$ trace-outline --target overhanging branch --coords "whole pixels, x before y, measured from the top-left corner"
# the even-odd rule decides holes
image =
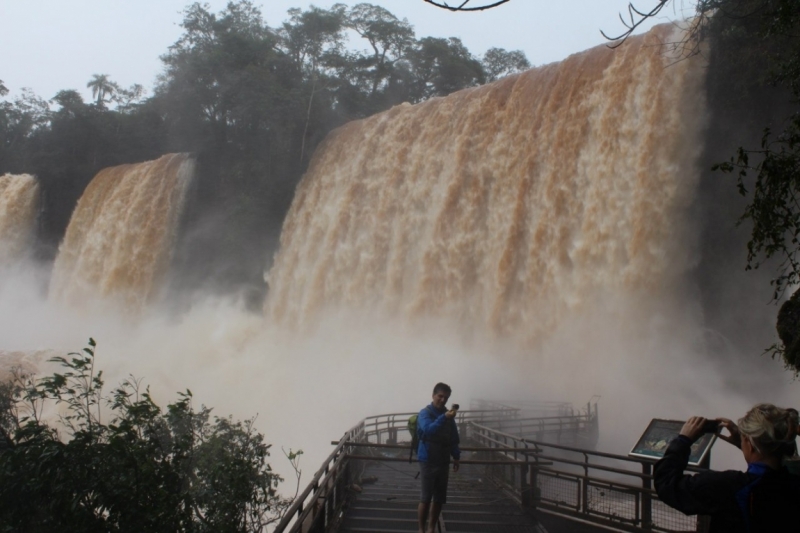
[[[444,1],[428,0],[424,0],[425,2],[440,8],[452,11],[479,11],[486,10],[497,7],[510,1],[511,0],[497,0],[481,6],[468,6],[471,0],[463,0],[457,5],[451,5]]]
[[[629,21],[624,19],[621,13],[619,16],[620,19],[627,30],[617,36],[611,37],[601,30],[603,37],[612,42],[608,46],[613,49],[623,44],[632,33],[643,23],[648,19],[657,15],[671,0],[659,0],[657,4],[648,12],[639,10],[631,3],[628,4],[628,11]]]

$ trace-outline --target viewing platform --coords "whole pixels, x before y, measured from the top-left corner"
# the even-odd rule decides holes
[[[652,486],[652,461],[595,451],[598,435],[598,407],[590,403],[579,413],[566,403],[503,403],[479,401],[457,415],[462,454],[460,471],[450,475],[448,498],[439,521],[440,533],[586,533],[606,531],[635,532],[705,532],[705,519],[686,516],[660,502]],[[418,531],[417,512],[420,486],[416,453],[409,463],[410,443],[406,422],[413,413],[398,413],[365,418],[332,444],[336,447],[275,529],[275,533],[404,533]]]
[[[354,493],[340,524],[334,531],[345,533],[405,533],[417,531],[417,507],[419,500],[419,480],[415,478],[419,470],[416,463],[410,464],[406,461],[399,462],[380,462],[368,466],[365,470],[360,493]],[[533,516],[523,511],[516,500],[502,492],[488,480],[482,479],[480,469],[464,466],[459,473],[451,473],[448,494],[448,502],[444,507],[440,518],[441,530],[450,533],[483,531],[490,532],[525,533],[531,532],[544,533]],[[472,454],[464,453],[464,459],[468,461]]]

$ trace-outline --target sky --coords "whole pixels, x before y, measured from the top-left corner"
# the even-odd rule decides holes
[[[150,92],[162,67],[159,57],[181,36],[182,10],[192,2],[185,0],[0,0],[0,19],[4,28],[0,33],[0,78],[15,98],[25,86],[43,98],[50,99],[61,89],[75,89],[90,97],[86,84],[94,74],[106,74],[124,88],[138,82]],[[414,27],[418,36],[459,37],[473,54],[480,56],[491,47],[524,51],[533,66],[537,66],[561,60],[569,55],[604,43],[600,29],[611,35],[625,30],[618,16],[627,9],[627,0],[514,0],[489,11],[455,13],[437,8],[420,0],[372,0],[373,4],[383,6],[400,18],[406,18]],[[268,25],[276,27],[288,18],[287,10],[293,7],[307,8],[311,4],[327,9],[336,2],[328,0],[254,0]],[[656,19],[656,23],[682,18],[692,12],[689,0],[676,0]],[[226,6],[228,0],[208,0],[211,11],[218,12]],[[656,0],[636,0],[635,5],[641,9],[651,9]],[[353,5],[355,1],[348,0],[342,3]]]

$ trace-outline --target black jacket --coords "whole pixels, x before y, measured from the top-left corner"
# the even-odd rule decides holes
[[[688,515],[701,514],[711,516],[709,533],[794,533],[800,531],[796,510],[800,497],[800,478],[790,475],[786,469],[774,470],[761,463],[750,464],[747,472],[731,471],[706,471],[691,475],[683,475],[690,455],[691,442],[687,437],[679,436],[670,443],[663,458],[656,463],[654,473],[655,488],[661,501]]]

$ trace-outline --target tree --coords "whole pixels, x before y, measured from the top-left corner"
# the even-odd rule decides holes
[[[86,87],[92,89],[92,94],[96,101],[96,105],[101,108],[105,106],[106,97],[112,98],[114,94],[118,93],[119,87],[109,79],[108,75],[104,74],[94,74],[91,80],[87,83]]]
[[[414,29],[405,19],[401,20],[382,7],[364,3],[360,3],[353,7],[347,14],[346,25],[367,41],[373,52],[372,56],[361,60],[363,70],[370,71],[372,81],[370,95],[375,95],[384,80],[391,76],[395,64],[405,57],[414,41]]]
[[[56,113],[60,113],[72,118],[73,118],[80,114],[84,109],[86,105],[82,97],[78,91],[74,90],[60,90],[50,101],[58,105],[60,109]]]
[[[531,66],[523,51],[519,50],[507,51],[505,49],[492,47],[484,55],[482,62],[483,68],[486,75],[486,81],[491,82],[505,76],[525,70],[530,68]]]
[[[782,304],[778,314],[777,331],[781,342],[773,345],[766,351],[772,355],[782,357],[786,367],[800,374],[800,290],[796,289],[800,279],[800,173],[800,38],[796,30],[800,25],[800,4],[787,0],[763,0],[741,3],[735,6],[726,6],[730,15],[747,15],[734,25],[748,48],[755,45],[759,54],[768,65],[766,82],[784,89],[788,103],[788,116],[774,128],[764,127],[760,148],[740,147],[730,161],[716,165],[722,172],[735,173],[740,193],[749,200],[740,220],[752,225],[748,244],[747,269],[757,269],[765,263],[777,264],[777,270],[771,282],[773,289],[772,297],[777,302],[788,288],[794,290],[794,295]],[[729,38],[737,33],[728,31],[725,36]]]
[[[198,153],[198,170],[195,180],[193,207],[186,214],[186,225],[209,224],[213,231],[192,234],[192,238],[180,244],[176,254],[176,271],[184,269],[187,275],[176,278],[180,290],[191,291],[203,284],[206,289],[227,291],[244,289],[256,299],[264,292],[263,271],[272,247],[276,246],[282,219],[289,206],[295,186],[306,161],[300,157],[310,92],[303,67],[294,63],[285,49],[280,34],[268,26],[251,1],[230,2],[220,13],[209,12],[206,6],[196,3],[184,10],[183,34],[162,58],[166,69],[155,91],[154,103],[165,121],[169,136],[167,150]],[[308,136],[317,135],[312,118]]]
[[[324,86],[330,85],[329,80],[320,80],[323,69],[328,70],[333,65],[339,63],[343,46],[344,38],[345,5],[335,4],[329,11],[311,6],[306,12],[296,8],[289,10],[290,21],[284,23],[281,33],[283,47],[297,65],[305,71],[305,77],[311,80],[300,152],[300,161],[304,162],[306,154],[305,149],[315,96],[321,81]]]
[[[48,127],[50,116],[50,110],[47,102],[35,94],[29,89],[23,88],[21,96],[15,99],[13,103],[7,102],[0,103],[0,172],[12,172],[21,170],[30,164],[32,159],[31,155],[26,149],[30,138]]]
[[[279,33],[282,46],[295,64],[309,69],[309,74],[313,74],[316,68],[323,64],[325,56],[341,54],[344,40],[345,6],[341,4],[335,4],[330,10],[326,10],[312,6],[306,11],[297,8],[289,9],[290,20],[284,23]]]
[[[117,105],[117,110],[123,112],[132,112],[136,105],[141,102],[144,97],[145,91],[144,87],[140,84],[133,84],[127,89],[117,86],[116,87],[116,91],[111,98]]]
[[[462,88],[479,85],[484,82],[484,73],[481,63],[472,56],[460,40],[452,37],[448,39],[427,37],[420,40],[409,55],[409,60],[412,72],[412,100],[416,102],[435,96],[444,96]]]
[[[721,93],[732,105],[747,109],[754,118],[752,122],[753,137],[761,137],[760,146],[740,146],[730,159],[713,167],[736,176],[738,191],[748,202],[738,222],[750,226],[750,236],[747,245],[746,270],[757,269],[765,265],[776,270],[771,282],[773,301],[778,302],[789,288],[796,287],[800,279],[800,204],[798,200],[800,193],[800,38],[796,30],[800,25],[800,4],[790,0],[704,0],[697,5],[698,15],[703,23],[691,35],[695,42],[710,39],[717,69],[723,69],[723,79],[731,80]],[[800,294],[796,293],[783,304],[778,314],[777,329],[780,341],[767,349],[771,355],[781,357],[789,370],[800,373]],[[771,111],[775,115],[771,125],[758,124],[755,120],[765,120]],[[771,94],[766,98],[763,87],[771,87]]]
[[[260,532],[280,517],[289,502],[276,494],[281,478],[272,472],[267,460],[270,447],[253,427],[253,419],[242,422],[210,415],[212,410],[204,406],[195,411],[191,391],[179,394],[179,399],[162,410],[136,379],[126,380],[108,396],[103,394],[103,375],[95,366],[95,342],[91,340],[83,352],[52,359],[64,370],[39,380],[18,375],[13,383],[0,385],[0,530],[37,532],[58,531],[93,532],[97,531],[210,532]],[[48,405],[64,406],[56,422],[48,422],[42,415]]]

